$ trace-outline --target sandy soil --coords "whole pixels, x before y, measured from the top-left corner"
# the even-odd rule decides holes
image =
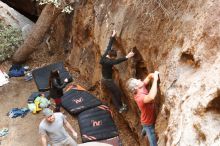
[[[0,129],[4,127],[9,129],[9,134],[6,136],[1,138],[1,146],[37,146],[41,145],[40,141],[40,137],[38,133],[38,126],[40,122],[43,117],[42,113],[35,114],[29,113],[23,118],[19,117],[15,118],[10,118],[6,115],[8,111],[12,108],[19,107],[26,107],[27,105],[27,99],[31,94],[33,91],[37,91],[34,81],[27,82],[26,83],[22,77],[18,78],[12,78],[10,79],[10,83],[0,88],[0,104],[1,102],[0,111],[0,118],[1,116]],[[78,123],[76,118],[70,115],[62,109],[62,111],[66,115],[67,115],[68,120],[75,129],[79,135],[78,141],[76,142],[81,143],[79,127],[78,128]]]
[[[10,83],[0,88],[0,104],[1,102],[0,111],[0,118],[1,116],[0,128],[4,127],[9,128],[9,134],[1,139],[1,145],[4,146],[29,146],[34,144],[39,145],[38,128],[39,123],[43,115],[39,114],[34,115],[30,113],[26,116],[24,118],[20,118],[20,117],[12,119],[10,118],[6,115],[8,111],[12,108],[19,107],[26,107],[27,105],[27,99],[29,95],[30,95],[32,91],[36,91],[36,87],[34,82],[33,81],[29,82],[25,82],[23,78],[10,78]]]

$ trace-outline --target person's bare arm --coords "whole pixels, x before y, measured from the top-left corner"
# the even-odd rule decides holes
[[[146,103],[148,103],[155,99],[157,92],[157,84],[158,76],[158,72],[156,72],[153,74],[153,78],[154,78],[152,86],[148,95],[145,95],[144,100],[143,102]]]
[[[66,127],[70,130],[75,138],[77,138],[77,133],[66,119],[64,119],[64,123]]]
[[[152,78],[153,80],[154,73],[152,73],[148,74],[148,76],[143,80],[145,81],[143,81],[146,86],[150,81]]]
[[[43,135],[41,135],[42,146],[47,146],[47,142],[46,135],[41,134]]]

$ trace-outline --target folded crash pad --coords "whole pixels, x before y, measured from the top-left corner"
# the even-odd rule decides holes
[[[57,62],[59,63],[49,64],[51,65],[44,66],[40,68],[33,70],[32,74],[36,84],[39,91],[46,91],[48,90],[48,86],[49,82],[50,72],[53,70],[59,70],[59,73],[61,80],[65,80],[63,79],[68,78],[69,82],[73,81],[72,80],[72,78],[70,74],[65,68],[63,62]]]
[[[112,138],[118,136],[118,131],[114,122],[112,118],[111,113],[108,107],[104,105],[100,105],[100,106],[87,110],[79,114],[78,117],[79,124],[82,137],[82,141],[85,142],[101,140]]]
[[[77,114],[88,109],[95,107],[99,105],[101,105],[101,101],[98,99],[93,95],[86,91],[75,89],[71,89],[65,93],[64,94],[62,97],[62,105],[69,113],[73,114]]]

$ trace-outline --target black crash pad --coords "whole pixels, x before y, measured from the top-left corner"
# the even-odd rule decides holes
[[[111,113],[108,107],[104,105],[100,105],[100,106],[87,110],[83,112],[78,115],[78,119],[83,142],[95,141],[107,139],[112,138],[118,136],[118,131],[114,122],[112,118]]]
[[[86,91],[74,89],[72,89],[68,91],[62,96],[62,105],[69,113],[73,114],[77,114],[88,109],[95,107],[99,105],[101,105],[101,101],[96,97],[88,92]]]
[[[59,70],[59,72],[61,80],[65,80],[63,79],[68,78],[69,82],[73,81],[72,80],[72,78],[70,74],[65,68],[63,62],[59,62],[57,63],[51,64],[46,66],[40,67],[42,68],[38,68],[34,70],[33,70],[32,74],[38,89],[38,90],[42,92],[43,91],[47,91],[49,86],[48,87],[49,81],[50,72],[53,70]]]

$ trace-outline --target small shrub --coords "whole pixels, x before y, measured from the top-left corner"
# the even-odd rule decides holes
[[[1,62],[11,57],[13,54],[23,41],[21,31],[10,26],[5,26],[1,21],[0,23],[0,62]]]
[[[38,4],[41,5],[48,4],[52,4],[57,8],[61,8],[63,13],[68,13],[69,14],[74,10],[70,4],[67,4],[61,0],[35,0],[40,3]]]

